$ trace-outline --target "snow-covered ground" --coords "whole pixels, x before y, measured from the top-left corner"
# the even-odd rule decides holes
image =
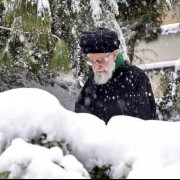
[[[106,127],[104,122],[95,116],[88,114],[78,114],[67,110],[62,107],[57,99],[51,94],[46,91],[34,88],[20,88],[0,93],[0,178],[73,178],[90,178],[89,174],[95,166],[102,167],[110,167],[108,173],[111,178],[162,178],[166,179],[173,178],[180,178],[180,173],[179,169],[180,163],[180,145],[179,141],[180,131],[180,122],[148,121],[126,116],[117,116],[112,118]],[[50,149],[32,144],[32,139],[36,143],[43,133],[47,135],[43,142],[46,145],[50,141],[52,146]],[[57,146],[59,142],[62,144],[62,148]]]

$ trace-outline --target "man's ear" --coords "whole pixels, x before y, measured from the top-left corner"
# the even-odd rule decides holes
[[[114,62],[115,61],[116,61],[118,53],[118,51],[116,50],[112,52]]]

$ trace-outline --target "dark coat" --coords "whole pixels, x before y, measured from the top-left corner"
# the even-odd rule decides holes
[[[140,118],[145,120],[156,119],[156,107],[154,97],[149,79],[148,78],[144,71],[135,66],[131,65],[127,62],[126,62],[114,72],[113,76],[107,83],[103,85],[99,85],[95,84],[94,79],[94,75],[92,74],[87,81],[84,86],[76,102],[75,107],[75,112],[80,113],[89,113],[95,115],[107,123],[111,117],[118,115],[126,115]]]

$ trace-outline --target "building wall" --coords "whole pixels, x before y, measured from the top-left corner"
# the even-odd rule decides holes
[[[135,56],[134,63],[137,64],[143,64],[161,62],[165,61],[178,60],[180,57],[180,33],[176,33],[176,34],[163,35],[159,36],[158,40],[148,43],[147,43],[144,41],[140,41],[135,48]]]
[[[180,14],[180,10],[177,11],[179,12],[174,13],[172,9],[167,15],[164,20],[162,25],[171,24],[180,22],[180,18],[179,20]]]
[[[176,34],[166,35],[160,36],[158,40],[153,42],[148,43],[148,44],[143,41],[138,44],[135,49],[135,58],[134,63],[135,65],[144,64],[154,63],[168,61],[172,61],[180,59],[180,33],[178,33]],[[161,75],[160,74],[160,70],[156,72],[152,70],[148,72],[148,76],[150,79],[152,86],[153,91],[156,97],[158,98],[162,96],[162,93],[160,89],[159,88]],[[136,57],[138,56],[141,60],[140,60]]]
[[[171,8],[166,17],[165,17],[162,25],[171,24],[176,23],[180,23],[180,5],[179,7],[180,3],[180,2],[178,3],[176,4],[178,5],[171,7]]]
[[[179,33],[173,34],[163,35],[159,36],[158,40],[148,43],[147,43],[144,41],[140,41],[135,48],[135,51],[134,64],[143,64],[161,62],[165,61],[178,60],[180,57],[180,30]],[[165,17],[162,25],[164,25],[176,23],[180,23],[180,6],[177,5],[172,7],[166,17]]]
[[[159,98],[162,97],[163,93],[160,88],[160,82],[161,76],[159,72],[158,71],[154,72],[156,71],[151,71],[147,72],[147,74],[151,83],[151,84],[155,98]]]
[[[156,63],[157,62],[172,61],[180,59],[180,32],[176,34],[172,34],[164,35],[159,36],[158,40],[148,43],[144,41],[140,41],[135,48],[135,58],[133,63],[137,65],[140,64]],[[152,88],[156,98],[158,98],[162,97],[162,92],[160,88],[159,89],[160,83],[161,74],[160,72],[160,68],[159,71],[148,71],[148,76],[151,82]],[[180,23],[180,6],[179,8],[178,6],[173,8],[168,14],[164,20],[162,25],[164,25],[176,23]]]

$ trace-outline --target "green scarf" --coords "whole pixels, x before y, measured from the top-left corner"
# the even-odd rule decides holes
[[[116,69],[120,67],[124,64],[125,61],[122,55],[123,54],[118,53],[116,61],[115,69]]]

